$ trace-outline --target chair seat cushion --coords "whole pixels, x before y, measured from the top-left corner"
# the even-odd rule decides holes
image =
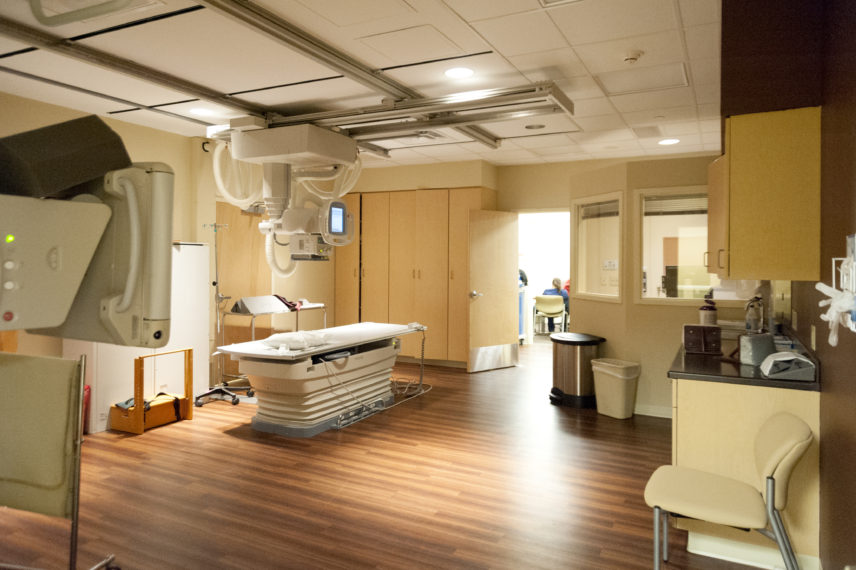
[[[651,508],[656,506],[666,511],[688,517],[739,528],[752,529],[766,528],[767,524],[766,508],[761,493],[752,486],[737,480],[698,470],[672,465],[660,466],[653,474],[646,485],[644,496],[646,502]]]

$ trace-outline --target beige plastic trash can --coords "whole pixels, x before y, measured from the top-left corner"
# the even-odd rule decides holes
[[[620,419],[625,419],[631,417],[634,411],[638,378],[640,370],[639,364],[632,362],[609,358],[599,358],[591,361],[593,371],[596,402],[598,413]]]

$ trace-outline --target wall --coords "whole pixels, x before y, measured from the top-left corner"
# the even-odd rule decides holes
[[[653,160],[605,160],[525,166],[504,166],[498,168],[498,205],[501,210],[524,211],[570,208],[571,202],[577,198],[619,191],[623,194],[622,243],[621,263],[623,296],[620,304],[572,297],[570,305],[572,330],[601,336],[607,339],[599,355],[639,362],[641,367],[636,407],[637,413],[667,417],[671,415],[671,386],[666,375],[681,343],[680,334],[682,324],[697,321],[697,306],[646,305],[633,302],[633,290],[637,285],[633,267],[634,256],[640,251],[632,216],[632,197],[635,189],[701,185],[707,185],[707,166],[713,155]],[[720,319],[741,319],[743,312],[733,309],[720,309]]]
[[[196,239],[196,209],[190,139],[153,129],[106,118],[105,122],[120,136],[133,162],[162,162],[167,164],[175,171],[174,186],[173,240],[192,241]],[[0,137],[6,136],[82,117],[85,113],[6,94],[0,92]],[[28,334],[20,330],[17,350],[22,353],[62,356],[62,344],[60,339]]]
[[[818,302],[826,297],[817,292],[812,282],[793,282],[793,306],[798,314],[798,337],[808,345],[811,337],[811,325],[817,330],[817,355],[821,362],[822,389],[820,403],[821,428],[820,451],[821,502],[820,507],[821,526],[820,541],[821,558],[824,568],[841,568],[848,564],[856,564],[856,543],[853,539],[856,522],[856,407],[856,334],[840,330],[838,346],[833,348],[827,342],[828,325],[819,319]],[[856,232],[856,34],[856,4],[849,0],[831,0],[826,3],[824,82],[823,88],[821,168],[822,183],[821,202],[821,280],[829,285],[832,279],[830,258],[845,255],[845,236]]]

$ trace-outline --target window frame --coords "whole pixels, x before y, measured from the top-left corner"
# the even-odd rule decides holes
[[[573,242],[571,249],[571,281],[570,296],[575,299],[591,300],[619,304],[623,302],[624,294],[624,239],[625,235],[624,224],[624,194],[621,190],[607,193],[592,195],[575,199],[571,203],[571,234]],[[580,216],[581,208],[587,205],[603,202],[611,202],[618,201],[618,293],[614,295],[588,292],[579,290],[579,249],[581,241],[579,236],[580,226]]]
[[[636,188],[633,193],[633,234],[635,238],[633,246],[634,260],[633,267],[632,296],[635,304],[645,305],[684,306],[696,307],[703,303],[702,299],[643,297],[642,290],[644,223],[644,199],[649,196],[671,196],[699,194],[708,195],[708,185],[689,185],[687,186],[647,188]],[[747,300],[724,300],[715,300],[717,306],[729,308],[733,307],[742,308]]]

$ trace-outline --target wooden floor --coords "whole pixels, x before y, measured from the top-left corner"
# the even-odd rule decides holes
[[[215,401],[195,410],[194,419],[153,429],[139,437],[109,432],[86,436],[83,453],[79,567],[85,568],[112,552],[123,569],[401,568],[620,569],[651,568],[652,512],[643,502],[642,491],[650,472],[670,459],[670,420],[639,416],[621,421],[589,411],[549,405],[548,394],[552,385],[551,344],[543,341],[523,348],[519,367],[471,375],[445,368],[427,368],[425,382],[433,387],[429,393],[341,430],[331,430],[309,439],[292,439],[254,432],[249,425],[255,406]],[[0,508],[0,562],[48,568],[64,568],[69,523]],[[673,531],[669,568],[715,569],[744,567],[685,553],[685,534]],[[394,377],[417,377],[416,366],[398,366]]]

